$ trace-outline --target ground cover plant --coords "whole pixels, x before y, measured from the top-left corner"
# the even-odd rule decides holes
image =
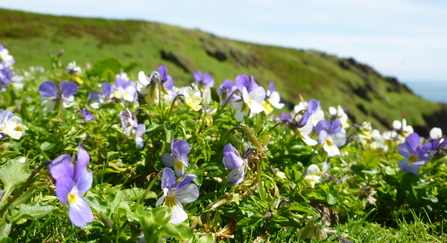
[[[0,45],[0,176],[1,186],[0,213],[0,237],[3,242],[247,242],[298,242],[304,240],[312,242],[444,242],[447,192],[445,156],[447,141],[439,128],[432,128],[429,137],[424,138],[415,133],[405,119],[392,122],[393,130],[380,132],[372,127],[370,121],[353,124],[342,107],[321,107],[319,100],[304,96],[291,112],[286,111],[273,82],[267,87],[259,86],[254,75],[240,74],[233,80],[214,80],[210,74],[199,71],[191,73],[190,84],[178,87],[165,64],[158,66],[157,70],[113,72],[113,59],[88,67],[79,67],[75,62],[63,63],[60,55],[52,58],[52,68],[16,69],[13,54]]]
[[[240,74],[253,75],[260,86],[268,87],[271,82],[275,83],[275,90],[279,92],[283,101],[289,109],[300,102],[299,95],[303,96],[306,100],[317,99],[324,108],[340,106],[349,111],[351,123],[360,123],[370,121],[373,127],[382,130],[389,129],[393,120],[401,120],[404,116],[408,123],[413,125],[414,129],[421,134],[427,135],[429,131],[428,127],[439,127],[447,131],[447,126],[440,122],[445,106],[422,99],[395,78],[382,75],[371,67],[351,58],[343,58],[319,51],[269,46],[223,38],[197,29],[187,29],[160,23],[137,20],[119,20],[48,15],[12,10],[0,9],[0,41],[14,56],[18,62],[14,65],[18,69],[26,69],[32,66],[41,66],[48,70],[52,67],[47,57],[63,50],[64,65],[73,60],[82,66],[90,62],[94,67],[106,62],[113,73],[126,72],[135,80],[138,71],[143,70],[149,72],[157,69],[160,64],[169,65],[169,73],[173,76],[178,87],[189,85],[195,71],[199,70],[211,74],[217,85],[227,79],[233,79]],[[100,77],[101,73],[97,72],[95,67],[88,75]]]

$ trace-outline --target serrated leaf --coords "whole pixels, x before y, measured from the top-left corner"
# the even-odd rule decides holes
[[[5,163],[0,169],[0,180],[3,182],[4,186],[4,191],[3,198],[7,198],[14,189],[16,188],[27,179],[29,175],[28,164],[26,163],[22,163],[18,161],[20,159],[14,159],[16,160],[11,160]]]

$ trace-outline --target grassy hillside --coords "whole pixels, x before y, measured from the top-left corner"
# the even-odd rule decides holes
[[[174,78],[175,82],[183,84],[192,80],[192,73],[197,70],[210,73],[218,85],[226,79],[233,79],[239,74],[254,75],[256,81],[265,87],[271,82],[277,83],[277,89],[291,107],[299,101],[300,94],[306,101],[314,98],[319,100],[324,108],[339,105],[348,110],[354,122],[360,123],[366,120],[371,121],[376,128],[388,127],[394,119],[406,118],[409,124],[425,126],[424,116],[429,116],[439,109],[438,104],[424,100],[414,95],[410,90],[395,79],[382,76],[371,68],[352,59],[343,59],[317,51],[292,49],[261,45],[225,39],[196,29],[192,30],[151,22],[128,20],[113,20],[67,17],[54,16],[0,9],[0,43],[4,45],[16,59],[15,68],[27,68],[31,66],[42,66],[50,69],[50,55],[54,55],[62,49],[66,52],[61,59],[66,63],[75,60],[81,66],[109,57],[114,57],[127,66],[135,61],[136,67],[128,74],[135,79],[139,70],[150,72],[162,64],[168,65],[169,72]]]

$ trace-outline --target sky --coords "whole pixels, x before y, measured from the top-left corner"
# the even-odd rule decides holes
[[[383,75],[396,77],[401,81],[447,81],[447,1],[433,0],[378,0],[370,1],[348,0],[239,0],[211,1],[191,0],[187,1],[119,0],[88,1],[84,0],[69,1],[45,0],[16,0],[12,1],[0,0],[0,8],[4,8],[49,14],[116,19],[133,19],[159,22],[192,29],[196,28],[223,37],[256,43],[302,49],[313,49],[346,58],[351,57],[360,62],[369,65]]]

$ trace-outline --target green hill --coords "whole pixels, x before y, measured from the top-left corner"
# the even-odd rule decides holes
[[[226,39],[195,29],[188,29],[151,22],[132,20],[111,20],[92,18],[84,18],[44,15],[18,11],[0,9],[0,43],[4,45],[16,59],[15,67],[20,69],[35,66],[50,68],[50,55],[54,55],[62,49],[66,52],[61,59],[66,63],[74,60],[83,67],[86,63],[94,63],[107,57],[115,57],[125,66],[133,63],[137,66],[128,74],[135,79],[138,71],[150,72],[162,64],[166,64],[177,85],[189,83],[192,79],[192,73],[197,70],[210,73],[218,85],[226,79],[233,79],[240,74],[253,75],[256,81],[265,87],[271,82],[276,83],[277,89],[290,107],[298,103],[300,94],[306,100],[319,99],[323,108],[340,105],[349,112],[350,116],[354,122],[361,123],[366,120],[372,122],[374,127],[381,128],[389,127],[394,119],[406,118],[409,124],[416,126],[416,130],[427,131],[426,126],[440,126],[438,121],[427,123],[426,118],[437,112],[441,112],[438,104],[427,101],[413,94],[409,89],[394,78],[382,76],[369,66],[359,63],[352,59],[345,59],[312,50],[301,50],[262,45]]]

